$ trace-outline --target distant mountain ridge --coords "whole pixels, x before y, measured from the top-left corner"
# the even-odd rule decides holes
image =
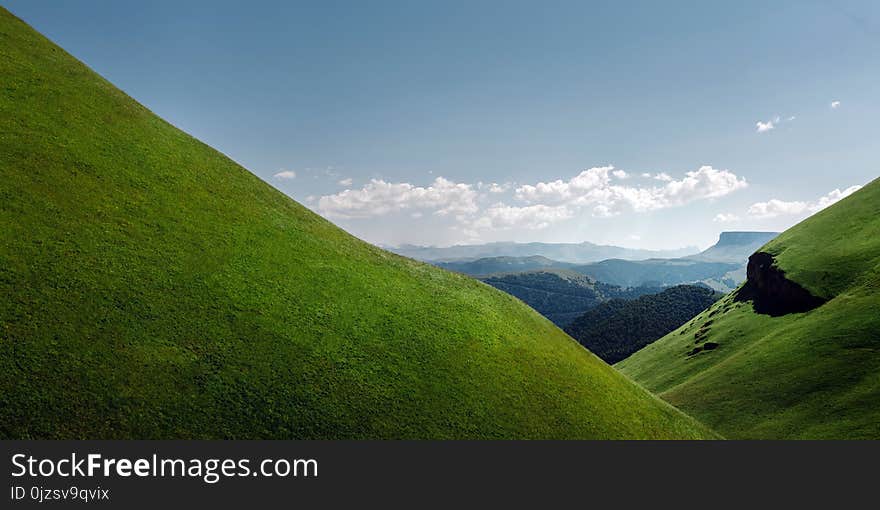
[[[476,245],[458,245],[447,247],[430,247],[411,245],[403,245],[396,247],[382,247],[398,254],[419,260],[431,262],[469,261],[491,257],[525,257],[540,256],[561,262],[574,263],[588,263],[613,258],[632,260],[640,260],[652,258],[677,258],[696,254],[699,250],[695,247],[689,247],[673,250],[654,250],[634,249],[605,245],[600,245],[588,242],[576,243],[551,243],[531,242],[527,243],[505,242],[498,242]]]
[[[652,258],[644,260],[627,260],[615,257],[587,264],[579,264],[555,260],[539,255],[519,257],[506,256],[438,262],[434,264],[449,270],[477,277],[485,277],[495,274],[552,269],[568,269],[605,283],[625,287],[653,286],[660,287],[684,284],[701,283],[721,292],[730,292],[746,279],[745,267],[748,256],[779,234],[774,232],[722,232],[717,243],[700,253],[685,257],[665,258]]]

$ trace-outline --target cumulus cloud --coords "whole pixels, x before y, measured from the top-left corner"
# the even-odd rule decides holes
[[[741,218],[735,214],[729,213],[718,213],[713,219],[714,222],[724,223],[728,223],[737,221]]]
[[[808,213],[812,214],[825,208],[850,195],[862,187],[861,185],[854,185],[842,190],[836,189],[812,202],[798,201],[785,201],[774,199],[764,202],[759,202],[750,206],[748,210],[748,214],[753,217],[760,218],[771,218],[780,216],[793,215]]]
[[[611,166],[588,168],[568,180],[560,180],[519,186],[514,191],[514,197],[527,205],[521,206],[497,204],[483,213],[481,217],[472,223],[472,228],[503,228],[513,226],[517,221],[527,228],[543,228],[553,223],[571,218],[584,211],[595,217],[611,217],[626,211],[643,212],[683,205],[694,201],[721,197],[747,186],[747,181],[726,170],[719,170],[707,165],[687,173],[678,181],[664,172],[653,177],[664,184],[649,187],[627,186],[614,183],[611,178],[616,170]]]
[[[431,209],[438,215],[475,213],[478,209],[476,202],[477,193],[471,185],[453,182],[442,177],[437,177],[429,187],[415,186],[409,183],[390,183],[375,178],[362,188],[357,190],[347,190],[331,195],[322,196],[318,202],[318,209],[324,216],[342,218],[369,218],[409,209]]]
[[[841,101],[837,100],[835,100],[830,103],[830,107],[833,109],[837,109],[841,104]]]
[[[296,178],[296,172],[291,170],[283,170],[282,170],[275,174],[274,175],[275,178],[278,179],[288,180]]]
[[[500,184],[492,182],[488,187],[488,191],[491,193],[501,193],[505,192],[510,189],[512,185],[509,183]]]
[[[573,211],[564,205],[552,206],[539,204],[522,207],[510,206],[502,203],[498,203],[488,208],[483,215],[471,224],[472,229],[507,229],[515,227],[530,229],[540,229],[545,228],[553,223],[573,217]]]
[[[768,201],[756,203],[750,206],[748,210],[748,215],[759,218],[770,218],[785,215],[791,215],[803,213],[808,209],[808,203],[801,201],[784,201],[776,199],[772,199]]]
[[[344,186],[346,187],[351,186],[353,182],[353,178],[345,178],[340,180],[339,179],[338,183],[340,186]]]
[[[747,186],[746,180],[737,176],[728,170],[721,170],[708,166],[704,166],[695,171],[687,172],[682,179],[676,180],[667,174],[656,174],[655,179],[662,181],[663,185],[650,187],[626,186],[611,183],[609,173],[614,167],[593,167],[566,181],[540,182],[534,185],[524,185],[515,189],[515,198],[530,204],[540,203],[545,205],[564,204],[575,207],[598,206],[599,216],[603,211],[617,213],[628,207],[636,211],[648,211],[685,204],[695,200],[721,197]]]
[[[582,215],[609,217],[628,212],[644,212],[683,205],[694,201],[718,198],[748,186],[746,180],[727,170],[703,166],[676,179],[665,172],[651,175],[651,181],[629,185],[629,173],[609,165],[586,169],[571,178],[516,186],[509,183],[471,184],[457,183],[439,176],[429,186],[418,186],[407,182],[393,183],[375,178],[359,189],[349,189],[317,199],[316,210],[327,217],[345,219],[368,218],[405,211],[411,219],[430,213],[453,218],[455,229],[471,234],[490,229],[540,229]],[[492,194],[505,192],[512,189],[513,203],[497,202],[488,207],[484,201]]]
[[[840,189],[836,189],[821,197],[811,206],[811,210],[814,212],[821,210],[833,204],[859,190],[863,186],[859,185],[853,185],[841,191]]]

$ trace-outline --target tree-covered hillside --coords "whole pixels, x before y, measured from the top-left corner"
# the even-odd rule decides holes
[[[723,295],[703,286],[682,285],[669,288],[659,293],[642,296],[632,300],[624,300],[616,299],[605,302],[589,310],[565,327],[565,331],[592,352],[609,363],[616,363],[685,323],[720,298]]]
[[[562,328],[591,308],[610,299],[632,299],[642,295],[660,292],[661,288],[649,287],[625,288],[596,281],[590,278],[572,271],[564,270],[543,270],[490,276],[482,279],[487,283],[518,298]]]

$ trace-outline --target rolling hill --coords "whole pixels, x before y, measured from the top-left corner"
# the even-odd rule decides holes
[[[610,299],[632,299],[643,295],[659,292],[663,289],[650,287],[625,288],[596,281],[578,273],[567,270],[545,270],[494,275],[481,279],[486,283],[516,297],[561,327],[565,326],[591,308]]]
[[[880,438],[880,252],[880,180],[876,180],[855,193],[782,233],[750,257],[747,282],[685,325],[618,364],[619,370],[731,438]]]
[[[0,8],[0,201],[0,438],[714,438],[712,432],[619,374],[521,302],[480,282],[383,251],[353,237],[306,209],[223,155],[163,121],[9,13]]]
[[[615,299],[599,304],[586,312],[565,327],[565,331],[585,347],[608,363],[616,363],[682,325],[716,301],[723,295],[705,287],[690,285],[681,285],[668,288],[660,292],[643,296],[630,300]]]

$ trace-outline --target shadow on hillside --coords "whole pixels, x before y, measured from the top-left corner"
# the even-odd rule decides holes
[[[786,278],[784,272],[776,266],[772,255],[765,252],[757,252],[749,257],[747,269],[747,282],[734,294],[734,300],[740,302],[751,301],[756,313],[777,317],[791,313],[803,313],[821,306],[827,300],[813,295],[799,284]]]

